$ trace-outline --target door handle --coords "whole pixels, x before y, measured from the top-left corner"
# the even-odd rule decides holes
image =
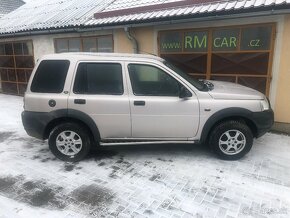
[[[74,99],[74,103],[77,104],[86,104],[86,100],[84,99]]]
[[[145,106],[145,101],[134,101],[134,105],[137,106]]]

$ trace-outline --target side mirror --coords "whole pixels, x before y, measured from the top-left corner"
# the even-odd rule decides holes
[[[192,93],[186,88],[183,86],[180,88],[179,94],[179,98],[183,98],[192,97]]]

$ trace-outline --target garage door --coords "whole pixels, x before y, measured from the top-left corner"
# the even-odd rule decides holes
[[[1,88],[3,93],[18,95],[23,95],[26,89],[28,81],[34,66],[33,46],[32,41],[18,41],[16,42],[10,42],[0,43],[0,72]]]
[[[206,79],[228,81],[238,83],[258,90],[268,95],[270,87],[273,50],[275,34],[275,24],[260,24],[258,25],[236,26],[215,28],[199,29],[160,31],[158,39],[160,56],[174,63],[184,70],[193,77],[201,79]]]

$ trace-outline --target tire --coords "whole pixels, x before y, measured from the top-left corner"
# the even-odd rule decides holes
[[[210,146],[221,159],[228,160],[237,160],[241,158],[245,155],[251,150],[253,142],[253,134],[250,128],[244,123],[239,121],[232,120],[230,121],[226,121],[217,125],[210,134],[209,143]]]
[[[91,145],[91,141],[88,132],[84,126],[74,123],[62,123],[55,127],[50,133],[48,141],[49,147],[51,151],[58,159],[69,162],[74,162],[82,160],[86,156],[90,150]]]

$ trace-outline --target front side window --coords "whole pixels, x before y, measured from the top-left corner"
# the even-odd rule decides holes
[[[128,67],[131,82],[133,91],[135,95],[144,96],[179,96],[179,92],[180,86],[178,82],[164,71],[154,66],[149,65],[135,64],[129,64]]]
[[[175,65],[168,61],[165,61],[164,64],[165,65],[168,67],[180,76],[182,77],[199,90],[204,90],[204,85],[201,81],[197,80],[190,76],[182,70],[179,68],[175,66]]]
[[[122,95],[124,91],[123,87],[122,70],[121,64],[113,63],[79,63],[77,71],[73,91],[77,94],[91,94],[114,95]]]
[[[64,85],[69,66],[70,62],[67,60],[43,60],[39,65],[36,72],[32,82],[31,89],[32,92],[43,93],[61,93],[63,90]]]

